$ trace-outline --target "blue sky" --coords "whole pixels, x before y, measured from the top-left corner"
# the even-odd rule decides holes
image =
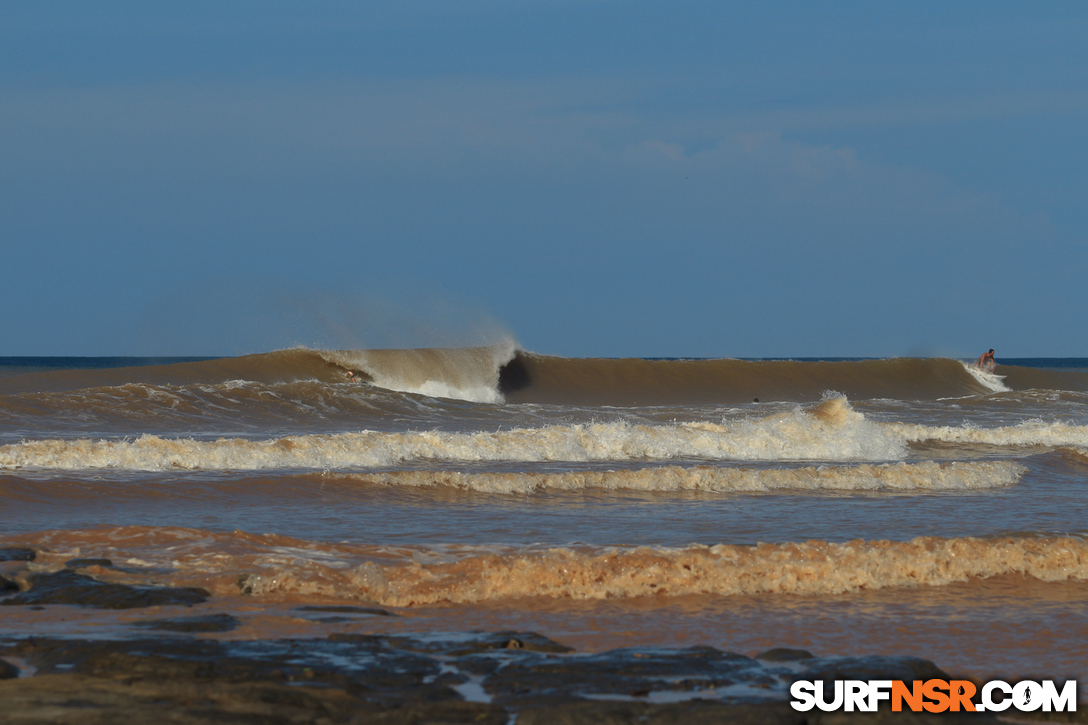
[[[341,347],[477,344],[510,334],[532,351],[575,356],[973,356],[992,346],[1000,356],[1084,356],[1088,258],[1088,7],[1082,3],[787,3],[431,0],[426,2],[0,2],[0,232],[5,272],[0,355],[240,354],[300,344]]]

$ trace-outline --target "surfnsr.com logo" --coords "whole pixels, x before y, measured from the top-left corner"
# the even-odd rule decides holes
[[[1023,681],[1013,684],[998,680],[987,682],[980,688],[968,680],[931,680],[907,682],[896,680],[836,680],[832,682],[816,681],[795,680],[790,689],[792,709],[804,712],[817,708],[823,711],[872,712],[877,710],[881,702],[890,702],[892,712],[901,712],[904,708],[916,712],[1001,712],[1012,708],[1021,712],[1076,712],[1077,681],[1068,680],[1059,688],[1054,680]]]

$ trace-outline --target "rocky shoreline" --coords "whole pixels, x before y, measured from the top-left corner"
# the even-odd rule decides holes
[[[0,704],[0,723],[236,722],[253,723],[520,723],[763,723],[914,722],[918,716],[889,713],[865,715],[797,713],[788,706],[785,693],[792,679],[924,679],[947,676],[929,661],[906,657],[818,658],[798,650],[772,650],[755,659],[706,647],[685,649],[625,649],[593,654],[577,654],[560,644],[534,633],[501,632],[415,636],[333,635],[321,640],[222,641],[181,634],[121,640],[9,639],[0,642]],[[160,621],[164,629],[200,631],[227,621],[220,615]],[[944,722],[985,722],[993,719],[960,714],[924,718]]]
[[[985,713],[797,713],[788,704],[789,685],[797,679],[950,679],[932,661],[909,657],[817,657],[803,650],[773,649],[753,658],[708,647],[618,649],[600,653],[581,653],[533,632],[379,634],[335,633],[323,638],[266,640],[214,639],[240,625],[232,614],[202,609],[200,614],[131,622],[129,634],[106,639],[42,637],[0,630],[0,723],[128,724],[149,723],[482,723],[530,725],[549,723],[686,723],[999,722]],[[62,571],[34,571],[26,565],[34,559],[33,550],[0,549],[0,559],[9,562],[0,583],[0,617],[6,607],[83,607],[129,609],[163,605],[174,611],[207,600],[207,591],[109,584],[77,571],[84,567],[111,567],[106,560],[73,560]],[[395,615],[370,607],[309,605],[297,610],[332,621]]]

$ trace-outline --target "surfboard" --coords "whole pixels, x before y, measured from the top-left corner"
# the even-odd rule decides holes
[[[1006,375],[999,375],[981,370],[975,364],[961,361],[966,371],[980,383],[994,392],[1009,392],[1010,390],[1002,381],[1005,379]]]

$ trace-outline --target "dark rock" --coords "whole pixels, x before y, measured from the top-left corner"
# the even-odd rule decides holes
[[[706,698],[714,697],[713,690],[742,682],[757,687],[771,688],[778,685],[777,674],[751,658],[706,647],[673,650],[651,649],[621,649],[598,654],[566,657],[524,657],[508,663],[487,677],[483,686],[499,703],[532,706],[599,697],[632,697],[632,693],[648,693],[663,690],[691,693],[693,698],[706,691]]]
[[[320,612],[340,614],[350,614],[380,616],[398,616],[384,609],[354,606],[302,606],[296,608],[297,611],[310,612]]]
[[[0,659],[0,680],[17,678],[19,675],[20,669],[2,659]]]
[[[855,679],[860,680],[879,679],[902,680],[906,681],[951,678],[931,661],[912,657],[869,656],[865,657],[818,658],[805,661],[803,675],[794,679],[817,680]]]
[[[496,650],[487,652],[465,655],[457,658],[456,665],[458,671],[470,675],[489,676],[509,663],[509,658],[503,656],[503,652]]]
[[[814,655],[806,650],[785,648],[773,648],[762,653],[756,656],[756,659],[768,662],[781,662],[805,660],[814,658]]]
[[[935,723],[939,725],[997,725],[1010,722],[1025,723],[1029,720],[1003,720],[987,713],[967,712],[946,712],[937,714],[925,712],[892,712],[886,708],[873,713],[845,712],[821,713],[808,721],[814,725],[931,725]]]
[[[384,725],[435,723],[477,723],[483,725],[504,725],[510,717],[502,708],[481,703],[464,702],[453,698],[438,702],[406,702],[398,707],[385,707],[357,697],[338,687],[302,687],[280,682],[235,682],[182,679],[171,682],[109,678],[81,678],[65,675],[0,682],[0,700],[6,713],[18,713],[19,722],[44,722],[86,725],[112,725],[116,723],[248,723],[266,725],[288,725],[308,723],[374,723]]]
[[[335,643],[351,643],[368,645],[374,647],[381,647],[385,645],[386,639],[380,635],[376,635],[353,633],[333,633],[328,636],[327,640]]]
[[[581,702],[522,710],[517,717],[517,725],[596,725],[600,723],[636,723],[648,725],[719,725],[726,722],[732,725],[801,725],[810,722],[805,713],[796,712],[786,703],[725,703],[698,701],[668,704],[650,704],[634,702],[603,701],[599,702]]]
[[[17,583],[0,575],[0,597],[8,593],[18,592],[20,588]]]
[[[65,562],[65,568],[73,570],[83,568],[96,566],[109,568],[113,566],[112,560],[101,558],[76,558]]]
[[[671,650],[660,648],[623,649],[593,654],[563,654],[526,650],[525,643],[554,647],[563,646],[531,633],[454,634],[443,640],[365,634],[333,635],[324,640],[223,641],[168,636],[112,641],[21,638],[0,642],[0,656],[20,657],[41,675],[0,681],[0,719],[17,712],[21,722],[104,723],[211,722],[280,723],[501,723],[574,725],[604,723],[645,723],[649,725],[697,725],[713,723],[821,725],[997,722],[986,713],[799,713],[789,707],[787,692],[790,680],[823,677],[918,679],[944,675],[930,661],[901,657],[755,659],[706,647]],[[478,696],[477,683],[494,702],[469,702],[457,691]],[[147,623],[212,620],[211,615]]]
[[[642,725],[718,725],[724,723],[733,725],[909,725],[975,723],[998,723],[994,717],[973,713],[945,713],[941,714],[900,712],[852,713],[804,713],[794,711],[787,702],[733,703],[700,701],[666,704],[652,704],[633,702],[604,701],[561,704],[522,710],[517,716],[517,725],[596,725],[602,723],[638,723]]]
[[[225,632],[235,630],[241,622],[229,614],[221,613],[217,614],[135,622],[131,626],[165,631],[198,633],[203,632]]]
[[[18,713],[19,722],[101,723],[214,722],[286,724],[291,723],[505,723],[510,715],[500,706],[465,702],[448,686],[428,684],[441,670],[431,658],[402,654],[366,643],[333,645],[322,641],[221,642],[187,639],[99,642],[33,639],[10,646],[38,668],[40,676],[0,682],[0,721],[9,713]]]
[[[442,640],[434,640],[423,642],[407,637],[392,637],[388,640],[392,646],[411,651],[452,656],[457,656],[494,650],[517,650],[540,653],[570,653],[572,649],[535,633],[525,632],[503,631],[494,633],[478,633],[467,638],[458,637]]]
[[[0,606],[58,604],[76,605],[112,609],[124,609],[166,605],[177,605],[188,606],[206,601],[209,593],[201,588],[138,587],[104,582],[67,570],[50,573],[36,574],[29,577],[29,590],[0,601]]]
[[[34,561],[36,557],[36,552],[32,549],[20,547],[7,547],[5,548],[0,548],[0,562],[7,561]]]

